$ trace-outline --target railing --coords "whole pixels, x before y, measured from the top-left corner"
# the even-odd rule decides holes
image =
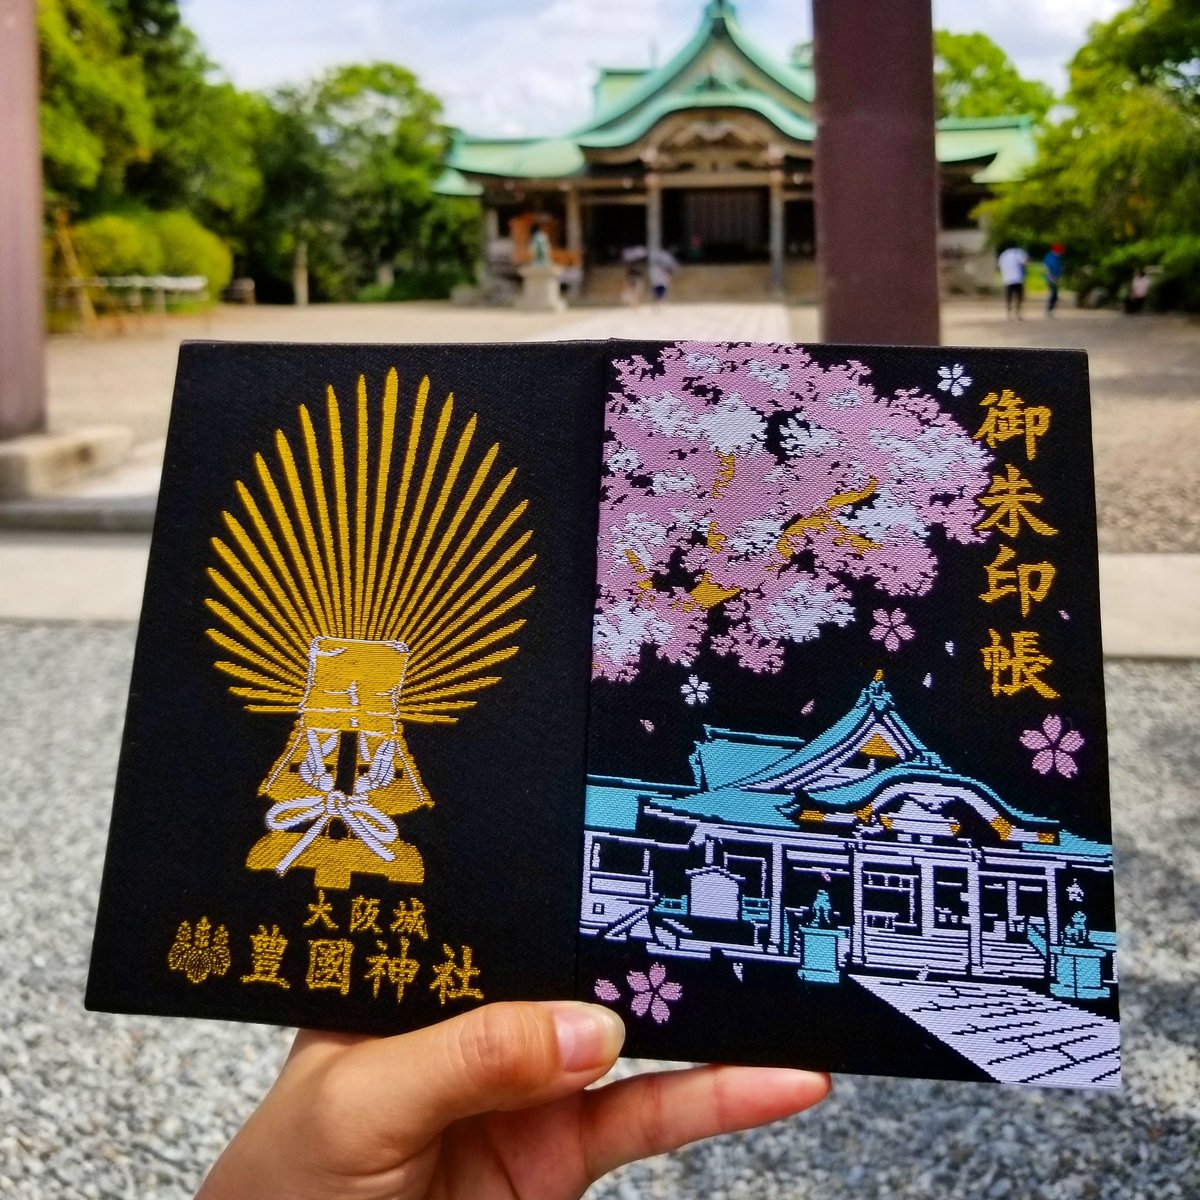
[[[1031,922],[1027,922],[1025,931],[1027,940],[1043,957],[1047,957],[1049,952],[1047,940],[1040,928]]]

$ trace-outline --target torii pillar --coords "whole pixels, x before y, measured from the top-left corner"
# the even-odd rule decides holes
[[[939,187],[934,135],[932,0],[813,0],[816,141],[814,172],[822,339],[827,341],[937,345],[940,340],[937,243]]]
[[[42,191],[38,113],[38,50],[35,0],[0,0],[0,255],[0,441],[43,430],[45,423],[44,315]]]

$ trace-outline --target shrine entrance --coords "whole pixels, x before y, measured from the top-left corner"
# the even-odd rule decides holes
[[[766,188],[730,188],[664,189],[663,206],[664,243],[678,247],[680,256],[688,261],[733,262],[764,260],[768,255],[768,196]]]

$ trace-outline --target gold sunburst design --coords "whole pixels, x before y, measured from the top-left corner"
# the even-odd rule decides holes
[[[428,376],[418,386],[402,447],[398,435],[399,381],[390,369],[379,406],[369,404],[365,376],[358,379],[352,455],[337,396],[327,388],[324,445],[307,407],[299,406],[300,455],[282,430],[275,430],[273,462],[255,454],[255,484],[235,483],[242,512],[223,511],[224,532],[211,541],[218,562],[207,571],[213,590],[204,603],[221,624],[206,633],[224,653],[214,665],[233,680],[229,689],[251,713],[290,713],[296,718],[286,746],[258,790],[272,805],[265,817],[267,831],[249,852],[247,867],[284,873],[293,867],[312,869],[315,887],[346,888],[356,870],[411,884],[424,881],[423,860],[415,847],[399,840],[395,817],[432,803],[404,740],[405,724],[454,724],[500,676],[495,670],[519,652],[514,638],[526,622],[514,613],[535,590],[527,577],[537,557],[526,551],[533,531],[521,528],[528,504],[510,496],[517,469],[500,472],[500,444],[472,453],[479,419],[474,414],[455,432],[453,393],[432,417]]]

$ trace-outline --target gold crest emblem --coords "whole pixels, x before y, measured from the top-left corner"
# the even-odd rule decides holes
[[[429,379],[420,381],[402,454],[396,444],[399,379],[393,369],[387,376],[376,432],[364,376],[358,382],[353,461],[349,460],[339,404],[331,386],[326,393],[327,447],[324,453],[307,407],[299,407],[304,467],[282,430],[275,431],[276,466],[255,455],[257,487],[235,484],[244,515],[223,511],[224,535],[211,539],[218,563],[207,571],[214,592],[204,602],[221,624],[207,634],[227,655],[214,664],[234,681],[230,688],[250,712],[294,714],[293,731],[258,791],[268,802],[264,833],[248,853],[247,867],[285,873],[294,868],[311,870],[317,887],[348,888],[354,872],[380,875],[395,882],[422,883],[424,863],[416,847],[400,839],[397,817],[433,804],[405,742],[406,724],[452,724],[476,704],[476,694],[501,680],[495,669],[519,652],[513,638],[526,622],[513,614],[535,589],[525,580],[537,556],[524,553],[533,531],[519,529],[528,504],[508,498],[517,470],[498,475],[499,444],[472,456],[478,420],[473,414],[453,438],[454,397],[447,396],[430,431],[426,426]]]

